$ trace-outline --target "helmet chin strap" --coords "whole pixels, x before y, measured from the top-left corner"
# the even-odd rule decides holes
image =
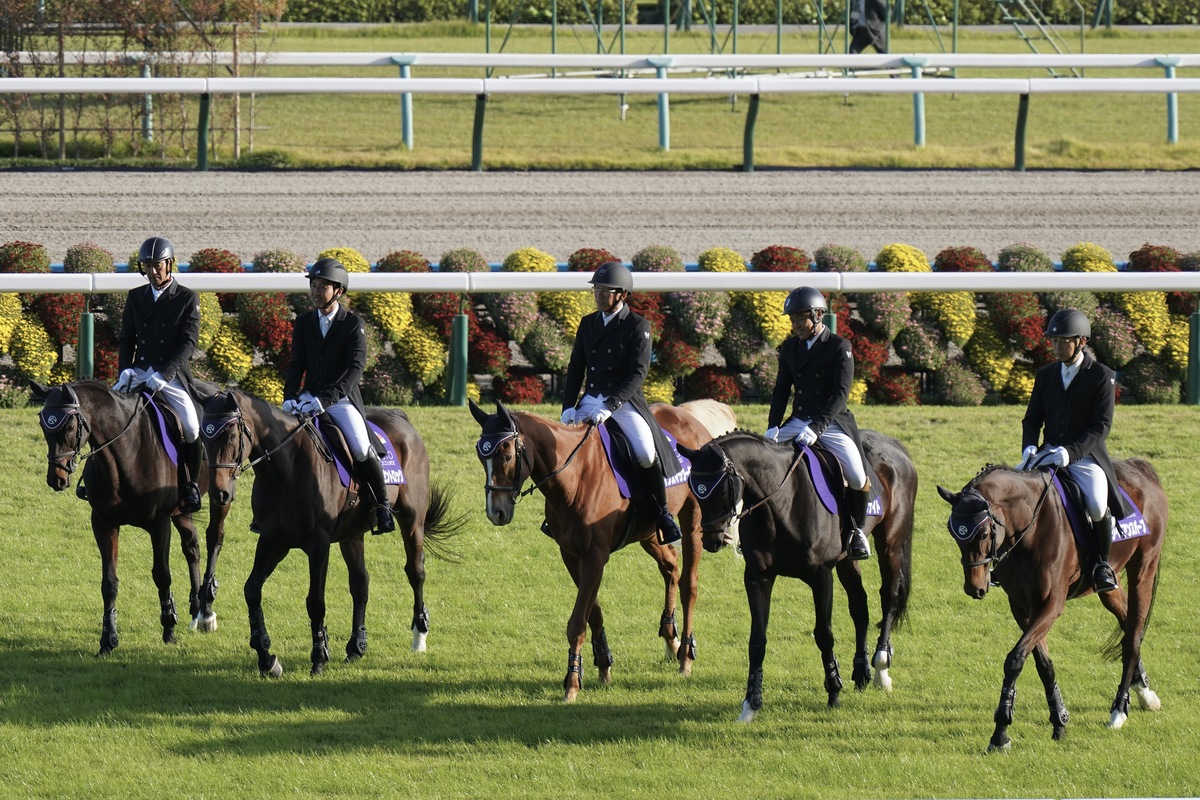
[[[330,309],[339,299],[344,294],[344,290],[340,290],[339,286],[333,296],[328,302],[318,307],[322,315],[328,314]]]

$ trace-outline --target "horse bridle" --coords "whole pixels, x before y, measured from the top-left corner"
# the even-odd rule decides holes
[[[550,480],[568,467],[596,427],[590,424],[583,437],[571,452],[561,466],[547,474],[543,479],[537,480],[527,489],[521,489],[525,479],[521,474],[522,466],[526,467],[528,477],[532,478],[532,465],[524,444],[524,438],[516,427],[495,433],[482,435],[475,446],[480,459],[490,460],[504,443],[513,440],[517,465],[515,485],[505,486],[489,482],[484,483],[485,493],[496,492],[505,492],[513,495],[513,505],[517,504],[526,496],[538,490]]]
[[[230,462],[209,464],[210,472],[214,474],[220,469],[232,470],[232,479],[236,481],[241,474],[268,459],[284,447],[301,431],[314,426],[310,415],[302,415],[299,424],[287,434],[280,443],[253,460],[246,461],[246,453],[253,445],[253,437],[245,421],[243,412],[234,397],[234,410],[218,414],[204,414],[200,434],[207,439],[213,440],[229,427],[233,425],[237,426],[238,447],[236,461]]]
[[[82,412],[78,397],[72,388],[64,384],[63,387],[71,401],[44,406],[39,413],[39,422],[44,431],[58,431],[72,418],[77,418],[74,444],[69,452],[56,455],[48,453],[47,457],[50,464],[63,470],[69,475],[73,474],[78,464],[107,448],[129,431],[146,406],[146,401],[139,395],[138,408],[121,431],[106,442],[92,448],[87,454],[82,453],[82,448],[89,438],[91,430],[90,425]],[[64,463],[60,460],[64,458],[69,459]]]
[[[960,558],[960,563],[967,569],[987,565],[990,572],[994,572],[997,566],[1012,553],[1020,542],[1036,522],[1040,509],[1048,494],[1052,481],[1046,477],[1040,494],[1027,525],[1011,537],[1006,537],[1002,543],[999,537],[999,530],[1007,527],[993,512],[987,498],[974,487],[964,490],[963,494],[978,498],[984,508],[956,524],[953,510],[947,522],[947,526],[953,538],[961,544],[969,544],[987,537],[989,541],[989,547],[981,560],[971,561],[964,556]]]
[[[720,451],[723,461],[721,469],[716,472],[706,473],[697,472],[694,466],[688,481],[689,487],[699,500],[704,500],[712,496],[712,492],[723,483],[726,477],[730,478],[730,492],[731,498],[729,510],[713,521],[702,527],[702,531],[724,531],[764,505],[785,486],[801,460],[804,451],[798,449],[779,485],[774,489],[752,505],[738,512],[738,507],[744,493],[745,481],[724,451]]]

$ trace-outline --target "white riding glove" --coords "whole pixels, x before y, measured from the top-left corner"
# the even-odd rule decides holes
[[[282,405],[282,409],[285,413],[292,414],[299,414],[299,405],[295,399],[286,399]]]
[[[564,409],[559,420],[564,424],[570,425],[577,422],[577,410],[573,407]]]
[[[818,437],[811,429],[812,428],[806,426],[797,434],[794,441],[798,444],[804,446],[810,446],[816,442]]]
[[[129,392],[134,385],[137,378],[137,373],[134,369],[128,368],[121,371],[117,381],[112,388],[118,392]]]
[[[1069,462],[1069,455],[1066,449],[1060,446],[1051,449],[1040,458],[1040,465],[1045,466],[1054,466],[1062,468],[1067,466]]]
[[[316,416],[322,414],[325,410],[323,405],[318,398],[312,397],[311,399],[303,402],[299,405],[299,411]]]
[[[168,385],[168,381],[159,372],[155,371],[147,377],[145,382],[153,392],[159,391]]]
[[[595,426],[599,426],[612,416],[612,412],[606,408],[601,407],[590,415],[588,421]]]
[[[1016,468],[1018,471],[1025,471],[1030,469],[1030,465],[1033,458],[1037,451],[1036,446],[1030,445],[1023,450],[1022,457]]]
[[[764,434],[764,438],[769,441],[778,442],[779,426],[773,426],[768,429]]]

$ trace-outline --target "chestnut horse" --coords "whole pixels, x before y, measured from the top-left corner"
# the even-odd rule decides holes
[[[263,584],[291,549],[302,549],[309,558],[310,587],[306,603],[312,631],[311,674],[320,674],[329,659],[324,597],[330,545],[338,542],[347,565],[353,606],[352,632],[345,648],[347,661],[357,661],[367,649],[365,618],[369,581],[364,554],[364,533],[372,528],[371,502],[348,503],[348,493],[308,417],[298,418],[245,391],[233,389],[215,396],[206,402],[200,430],[212,472],[209,495],[213,507],[227,507],[234,501],[236,478],[249,467],[255,470],[251,504],[259,534],[254,563],[244,589],[250,619],[250,645],[257,653],[260,674],[277,678],[284,670],[278,657],[273,654],[262,607]],[[464,520],[448,518],[449,500],[444,491],[430,483],[428,454],[421,437],[402,410],[367,408],[366,419],[382,428],[393,445],[407,483],[387,488],[407,556],[405,571],[414,595],[412,623],[413,651],[425,652],[430,620],[423,599],[426,549],[438,556],[435,545],[459,532]]]
[[[842,685],[834,649],[832,622],[833,570],[847,592],[856,638],[852,678],[860,691],[872,680],[866,647],[870,612],[858,562],[845,559],[841,519],[826,509],[794,445],[771,442],[753,432],[737,431],[717,438],[695,451],[683,447],[679,450],[693,462],[689,484],[700,503],[703,518],[702,535],[704,548],[712,553],[735,543],[745,559],[745,584],[750,611],[749,672],[740,721],[751,722],[762,706],[762,682],[772,590],[777,576],[800,578],[812,589],[816,616],[814,639],[820,651],[829,706],[837,706]],[[875,684],[887,691],[891,689],[892,631],[905,617],[911,588],[911,556],[917,476],[911,457],[900,442],[875,431],[862,430],[862,442],[867,461],[880,483],[878,516],[868,516],[864,530],[873,538],[882,578],[880,633],[871,663],[876,669]]]
[[[87,380],[51,387],[32,383],[33,396],[44,403],[38,417],[48,446],[47,484],[58,493],[66,489],[78,462],[84,460],[82,478],[91,512],[91,528],[102,559],[102,594],[104,610],[99,655],[106,655],[118,646],[116,617],[118,544],[121,525],[133,525],[150,533],[153,555],[152,577],[158,589],[163,642],[173,644],[177,615],[172,593],[169,557],[172,524],[178,531],[190,578],[189,602],[190,628],[208,632],[217,630],[217,619],[212,607],[217,592],[216,563],[223,545],[226,508],[211,508],[206,534],[207,566],[201,579],[199,539],[192,516],[179,511],[178,470],[164,449],[156,417],[144,395],[115,393],[105,383]],[[196,478],[204,491],[208,476],[203,472]]]
[[[657,542],[656,515],[645,502],[634,516],[630,501],[622,497],[607,461],[602,442],[591,425],[567,425],[525,412],[512,412],[499,402],[491,416],[472,401],[470,410],[483,429],[477,452],[486,473],[485,493],[487,518],[496,526],[511,524],[519,499],[537,489],[544,495],[547,531],[557,542],[563,562],[577,587],[577,597],[567,626],[568,668],[564,682],[565,702],[574,701],[582,687],[582,650],[587,626],[591,627],[594,663],[604,684],[610,683],[613,658],[608,646],[598,594],[605,566],[613,553],[627,542],[637,542],[656,561],[666,589],[658,636],[664,639],[668,659],[677,660],[681,674],[690,674],[695,655],[693,613],[697,595],[699,560],[699,508],[683,483],[667,489],[668,505],[679,517],[683,555],[682,578],[679,573],[677,549]],[[686,409],[655,403],[650,407],[660,425],[681,443],[697,447],[710,439],[713,434]],[[682,595],[683,611],[682,639],[675,623],[676,592]],[[527,478],[533,486],[521,491]],[[724,415],[705,415],[717,419]]]
[[[1045,690],[1055,740],[1062,738],[1069,715],[1063,703],[1045,638],[1069,599],[1092,593],[1090,557],[1081,558],[1074,543],[1067,514],[1047,472],[1024,472],[989,464],[957,494],[938,486],[939,495],[952,505],[948,526],[960,549],[965,576],[964,591],[975,600],[985,597],[991,584],[1003,587],[1022,635],[1005,659],[1003,684],[988,751],[1008,750],[1012,744],[1006,732],[1013,719],[1016,682],[1031,651]],[[1140,657],[1140,646],[1149,620],[1157,584],[1159,559],[1167,527],[1168,502],[1154,467],[1144,459],[1114,460],[1118,482],[1144,516],[1143,535],[1114,541],[1109,561],[1116,572],[1125,567],[1126,576],[1121,588],[1099,595],[1100,603],[1116,617],[1119,626],[1103,653],[1114,660],[1119,654],[1124,668],[1111,710],[1109,728],[1120,728],[1127,719],[1132,685],[1143,708],[1157,710],[1162,703],[1153,692]]]

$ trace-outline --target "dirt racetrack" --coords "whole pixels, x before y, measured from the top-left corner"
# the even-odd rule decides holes
[[[1001,248],[1019,241],[1034,244],[1057,260],[1065,248],[1084,240],[1101,244],[1120,262],[1145,242],[1172,246],[1185,253],[1200,250],[1200,177],[1194,172],[1078,172],[793,170],[753,172],[404,172],[358,171],[286,172],[1,171],[0,241],[19,239],[45,244],[53,261],[61,261],[68,246],[90,240],[110,249],[121,262],[147,235],[162,234],[173,240],[182,261],[201,248],[228,248],[246,261],[261,250],[284,246],[310,259],[323,248],[350,245],[373,261],[396,249],[416,250],[435,262],[447,250],[469,246],[495,262],[521,247],[534,246],[563,261],[578,247],[603,247],[626,259],[650,243],[674,246],[690,262],[710,246],[730,247],[747,258],[767,245],[786,244],[812,251],[826,242],[855,246],[870,260],[885,245],[900,241],[920,248],[931,258],[945,246],[974,245],[994,259]]]

